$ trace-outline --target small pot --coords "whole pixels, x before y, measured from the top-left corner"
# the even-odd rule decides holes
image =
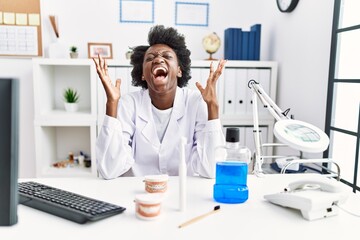
[[[131,57],[131,55],[134,53],[131,51],[129,51],[125,53],[125,56],[128,61]]]
[[[78,58],[78,53],[76,52],[70,52],[70,58]]]
[[[78,103],[68,103],[66,102],[64,103],[65,109],[67,112],[77,112],[78,108]]]

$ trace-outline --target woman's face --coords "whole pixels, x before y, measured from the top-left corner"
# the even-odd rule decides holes
[[[176,91],[177,83],[177,78],[181,76],[181,70],[179,66],[177,57],[175,52],[168,46],[164,44],[157,44],[150,47],[145,53],[143,65],[143,73],[142,80],[147,82],[148,90],[158,94],[165,93],[171,91]]]

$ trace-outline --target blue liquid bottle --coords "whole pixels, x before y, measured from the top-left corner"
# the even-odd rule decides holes
[[[225,203],[241,203],[245,202],[248,198],[247,176],[248,170],[248,164],[251,158],[251,152],[248,148],[244,146],[240,146],[239,139],[239,128],[226,128],[226,145],[219,150],[223,152],[223,154],[219,154],[225,158],[217,162],[216,167],[216,182],[214,186],[213,194],[213,198],[218,202]]]

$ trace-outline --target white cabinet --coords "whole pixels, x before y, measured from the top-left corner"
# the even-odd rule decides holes
[[[248,85],[249,80],[254,80],[260,83],[267,94],[276,102],[277,74],[277,63],[270,61],[228,61],[223,74],[224,78],[219,88],[222,91],[217,95],[220,97],[221,115],[222,124],[226,127],[229,126],[234,126],[241,127],[240,130],[246,132],[240,136],[245,138],[243,141],[248,148],[253,152],[255,151],[255,147],[253,133],[253,115],[252,92]],[[261,131],[261,139],[262,143],[273,143],[273,127],[275,120],[265,107],[258,101],[259,126]],[[268,155],[272,155],[272,148],[266,148],[264,154]]]
[[[35,118],[36,176],[41,177],[81,176],[97,175],[95,152],[95,145],[96,137],[102,125],[105,113],[106,96],[101,83],[97,76],[93,61],[86,59],[33,59]],[[241,142],[253,150],[254,146],[252,131],[253,120],[252,109],[252,94],[247,82],[252,79],[260,82],[265,90],[272,99],[276,101],[277,63],[268,61],[228,61],[222,75],[218,81],[217,88],[221,114],[221,120],[224,127],[233,126],[241,127]],[[108,60],[109,73],[114,83],[117,78],[121,78],[121,95],[140,89],[131,85],[131,73],[132,67],[129,62]],[[210,61],[192,61],[191,70],[192,78],[187,86],[196,90],[195,81],[199,82],[205,87],[209,73]],[[80,95],[80,110],[75,113],[69,113],[65,111],[62,96],[63,91],[67,86],[77,89]],[[64,168],[53,167],[54,163],[68,158],[69,152],[73,152],[75,156],[81,151],[85,152],[91,160],[91,168],[76,165]],[[267,110],[259,108],[259,123],[264,142],[272,142],[274,120]],[[215,61],[214,68],[218,65]]]
[[[36,168],[36,177],[92,176],[97,174],[95,160],[95,149],[97,114],[96,100],[97,102],[96,72],[95,68],[90,60],[48,59],[33,59],[34,104],[34,111]],[[68,86],[77,90],[79,94],[79,110],[73,114],[65,111],[63,96],[63,92]],[[79,155],[81,150],[87,156],[87,160],[91,160],[91,167],[86,167],[82,165],[72,164],[63,164],[67,167],[53,167],[54,163],[65,161],[69,158],[70,151],[75,156]]]

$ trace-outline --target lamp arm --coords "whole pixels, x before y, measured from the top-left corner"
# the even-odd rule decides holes
[[[259,125],[258,114],[258,110],[257,99],[259,99],[277,121],[282,119],[287,118],[283,112],[276,104],[267,94],[259,83],[254,80],[250,80],[248,83],[248,87],[252,90],[253,114],[253,120],[254,130],[253,130],[255,145],[255,156],[254,173],[259,176],[263,175],[262,165],[264,160],[262,152]]]
[[[252,97],[253,107],[253,124],[254,130],[253,130],[255,146],[255,157],[254,172],[257,176],[258,175],[263,173],[262,167],[263,161],[263,157],[260,139],[260,134],[258,117],[257,97],[256,91],[252,88],[253,93]]]
[[[257,96],[275,119],[278,120],[284,119],[288,119],[288,118],[285,113],[288,113],[285,111],[281,110],[278,106],[269,96],[264,90],[261,85],[261,84],[255,81],[256,80],[251,80],[248,82],[248,86],[252,91],[254,93],[252,94]]]

